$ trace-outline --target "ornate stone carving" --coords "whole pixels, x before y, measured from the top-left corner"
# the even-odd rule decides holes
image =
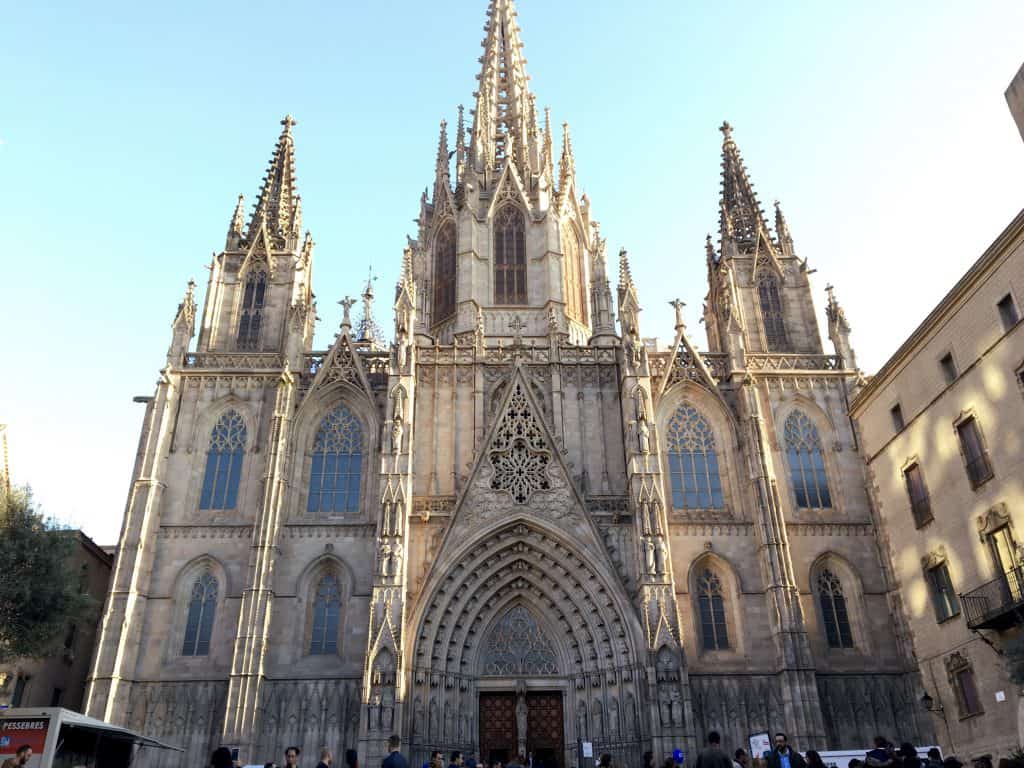
[[[538,419],[520,382],[516,382],[503,415],[494,433],[489,452],[489,460],[494,472],[489,485],[494,490],[506,491],[517,504],[525,504],[536,491],[550,490],[552,486],[547,471],[551,458],[551,452]]]

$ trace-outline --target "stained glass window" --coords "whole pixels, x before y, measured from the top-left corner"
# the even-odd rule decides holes
[[[337,653],[338,649],[338,634],[341,600],[339,583],[337,577],[332,574],[327,574],[318,583],[313,606],[313,612],[312,633],[310,645],[310,655],[317,655]]]
[[[258,349],[260,332],[262,323],[262,312],[265,304],[267,284],[267,276],[265,271],[259,270],[250,273],[247,277],[245,283],[238,330],[237,343],[239,349],[248,350]]]
[[[785,352],[789,349],[782,308],[781,299],[777,277],[769,276],[761,279],[758,283],[758,292],[767,348],[768,351]]]
[[[321,422],[314,441],[307,511],[314,514],[336,514],[357,512],[359,508],[361,473],[362,469],[362,429],[359,421],[344,404],[339,404]]]
[[[720,578],[714,572],[708,569],[703,571],[698,580],[698,600],[703,646],[704,650],[721,650],[729,648],[729,643],[722,588]]]
[[[236,507],[242,465],[247,439],[247,432],[244,420],[238,412],[232,409],[222,415],[212,430],[208,451],[200,501],[200,509],[232,509]]]
[[[824,456],[818,430],[808,416],[801,411],[795,411],[785,420],[784,431],[784,438],[792,483],[798,507],[803,509],[816,508],[828,508],[832,507],[825,466]]]
[[[721,509],[724,505],[714,434],[707,420],[690,404],[682,404],[669,421],[667,428],[668,448],[667,452],[674,509]]]
[[[566,305],[568,315],[582,323],[587,323],[587,303],[585,276],[583,266],[583,251],[578,234],[570,224],[568,231],[563,239]]]
[[[454,313],[456,300],[456,231],[454,223],[450,221],[442,226],[435,240],[434,253],[435,260],[433,322],[436,323],[446,319]]]
[[[853,648],[854,646],[845,597],[841,581],[835,574],[828,570],[822,570],[819,575],[817,581],[822,618],[829,647],[834,648]]]
[[[205,572],[193,584],[189,604],[182,654],[186,656],[208,656],[215,614],[218,591],[218,582],[210,572]]]
[[[518,207],[510,204],[504,206],[497,212],[494,222],[494,260],[495,304],[525,304],[527,300],[526,283],[525,222],[523,214]]]

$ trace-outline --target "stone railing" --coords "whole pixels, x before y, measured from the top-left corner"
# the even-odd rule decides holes
[[[284,357],[277,353],[238,352],[239,353],[189,353],[184,356],[184,367],[200,369],[214,369],[263,370],[284,368]]]
[[[833,355],[796,354],[769,353],[765,354],[746,354],[747,369],[765,371],[835,371],[840,370],[839,358]]]

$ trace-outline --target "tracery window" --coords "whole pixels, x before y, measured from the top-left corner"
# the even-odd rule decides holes
[[[262,270],[254,270],[246,277],[238,329],[237,345],[240,350],[254,350],[258,348],[262,321],[262,314],[265,304],[267,284],[267,273]]]
[[[338,653],[338,631],[340,619],[340,611],[341,599],[339,582],[336,576],[332,574],[327,574],[321,578],[318,584],[313,605],[313,616],[310,649],[310,655],[320,655]]]
[[[510,609],[492,629],[483,653],[483,674],[492,676],[547,675],[558,674],[557,658],[551,645],[534,618],[525,607],[519,605]]]
[[[363,436],[360,422],[344,404],[338,404],[321,422],[317,431],[313,449],[307,512],[315,514],[336,514],[357,512],[359,507]]]
[[[247,437],[247,432],[244,420],[238,412],[232,409],[222,415],[211,432],[204,477],[201,492],[200,509],[232,509],[236,507],[242,465]]]
[[[569,225],[569,230],[563,240],[566,306],[568,315],[582,323],[587,323],[587,301],[583,263],[583,253],[579,237],[575,229]]]
[[[729,648],[729,643],[723,593],[721,581],[717,574],[706,568],[701,574],[697,584],[702,643],[704,650],[723,650]]]
[[[435,241],[434,252],[435,265],[434,274],[434,293],[433,320],[435,324],[446,319],[454,313],[456,298],[456,230],[453,222],[449,221],[441,227]]]
[[[489,458],[493,471],[490,485],[492,489],[509,492],[516,504],[525,504],[534,492],[550,490],[551,482],[547,474],[547,468],[551,460],[551,454],[539,422],[520,383],[517,382],[509,400],[507,408],[496,428],[491,444]]]
[[[789,345],[784,322],[780,292],[777,278],[773,274],[762,278],[758,283],[758,292],[765,335],[767,350],[775,352],[785,352],[789,350]]]
[[[208,570],[200,576],[193,584],[189,603],[182,656],[208,656],[215,614],[218,591],[218,581]]]
[[[683,403],[669,420],[667,427],[668,459],[674,509],[721,509],[724,505],[714,434],[707,420],[691,405]]]
[[[495,304],[525,304],[527,300],[526,280],[525,233],[525,220],[522,211],[514,205],[508,204],[499,209],[494,220],[494,260]]]
[[[823,570],[818,574],[817,585],[822,618],[828,645],[832,648],[853,648],[854,646],[847,606],[842,584],[839,578],[831,570]]]
[[[824,509],[832,506],[825,467],[824,457],[819,432],[809,417],[803,412],[798,410],[790,414],[784,424],[784,438],[792,483],[798,507],[804,509]]]

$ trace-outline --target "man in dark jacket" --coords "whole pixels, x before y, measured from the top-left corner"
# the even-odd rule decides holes
[[[698,754],[696,761],[695,768],[733,768],[732,761],[728,756],[721,748],[721,741],[719,733],[715,731],[711,731],[708,735],[707,740],[707,747]]]
[[[382,762],[382,768],[409,768],[406,758],[400,753],[399,749],[401,742],[400,738],[396,733],[388,738],[388,748],[389,754]]]
[[[807,768],[805,760],[800,753],[790,748],[786,734],[780,732],[775,735],[775,747],[767,758],[767,768]]]

